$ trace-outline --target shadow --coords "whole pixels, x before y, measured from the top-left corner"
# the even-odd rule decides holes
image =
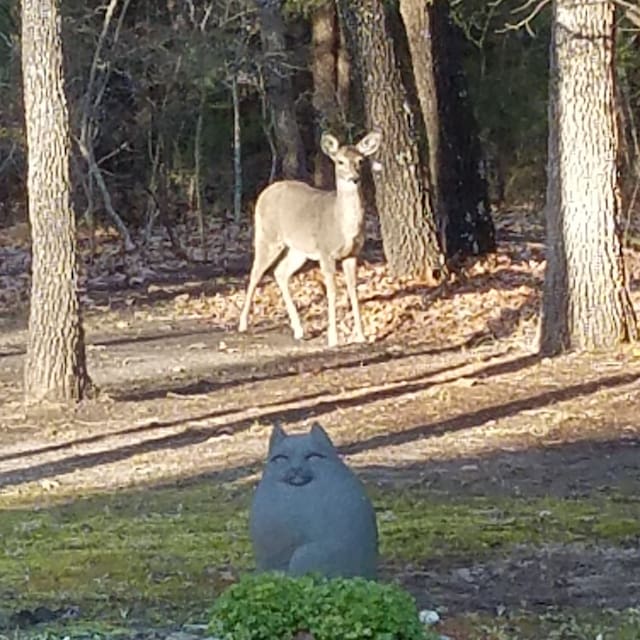
[[[637,373],[612,376],[575,385],[498,405],[494,405],[469,413],[425,425],[420,425],[399,433],[394,433],[373,437],[341,448],[341,452],[347,456],[364,451],[402,444],[424,438],[429,438],[460,430],[478,427],[488,421],[508,417],[521,412],[543,407],[574,398],[589,395],[600,390],[633,383],[639,379]]]
[[[152,421],[146,424],[108,433],[103,433],[76,439],[66,442],[8,454],[0,455],[0,462],[64,450],[85,444],[89,444],[120,436],[137,434],[164,428],[168,428],[179,425],[182,421],[164,422]],[[403,385],[413,380],[422,380],[426,385],[428,379],[448,371],[467,366],[466,360],[458,365],[442,367],[423,374],[408,378],[404,377],[401,381],[394,383]],[[282,399],[276,401],[261,404],[259,408],[267,408],[293,402],[303,402],[329,395],[326,390],[298,396],[290,400]],[[206,418],[211,419],[237,413],[242,410],[235,408],[229,408],[206,414]],[[194,391],[194,386],[188,385],[180,390],[185,389],[184,395],[191,393],[203,393],[213,390],[203,381],[202,391]],[[344,393],[358,391],[361,387],[348,387],[343,390]],[[146,398],[134,397],[132,401],[139,401]],[[225,384],[219,384],[214,388],[218,389]],[[348,367],[348,363],[342,363],[344,367]],[[353,367],[358,367],[359,363],[354,363]],[[230,386],[235,383],[238,381],[231,381]],[[388,361],[381,358],[380,362]],[[173,389],[174,394],[179,392]],[[487,358],[492,358],[491,354]],[[190,420],[195,418],[186,418]]]
[[[9,357],[13,357],[25,355],[25,353],[26,353],[24,349],[9,349],[7,350],[0,350],[0,359]]]
[[[640,465],[636,464],[640,448],[640,436],[630,435],[618,439],[590,440],[531,447],[516,451],[496,451],[480,456],[431,461],[427,464],[418,463],[398,466],[369,465],[358,468],[358,474],[366,481],[383,489],[418,491],[427,489],[433,497],[455,495],[459,497],[540,498],[578,499],[608,492],[624,492],[637,484],[640,490]]]
[[[233,435],[249,428],[257,421],[286,423],[314,419],[328,412],[347,408],[424,390],[431,385],[422,382],[414,384],[399,384],[392,387],[364,393],[346,399],[332,398],[312,405],[298,408],[269,410],[260,414],[212,427],[191,428],[178,434],[171,434],[110,450],[72,456],[53,462],[41,463],[15,470],[0,472],[0,487],[35,481],[50,477],[69,474],[76,470],[114,462],[150,452],[196,445],[216,437]],[[601,378],[591,382],[578,384],[498,405],[492,405],[479,410],[429,424],[370,438],[340,447],[340,452],[347,455],[455,432],[480,427],[488,421],[593,393],[601,389],[616,387],[637,381],[637,374],[626,374]],[[529,366],[536,358],[529,356],[488,367],[484,377]],[[215,414],[206,414],[157,423],[156,428],[176,426],[188,421],[199,421],[209,419]]]
[[[103,347],[118,346],[130,344],[140,344],[164,341],[171,339],[187,338],[202,335],[212,336],[218,333],[223,334],[223,330],[210,327],[198,328],[194,327],[187,330],[176,330],[154,332],[143,335],[115,337],[110,337],[88,341],[86,345],[91,346]]]
[[[139,389],[125,393],[113,393],[113,397],[119,401],[140,401],[162,398],[171,393],[183,396],[203,394],[244,384],[266,380],[276,380],[295,376],[308,372],[321,373],[327,371],[337,371],[399,361],[416,356],[441,354],[461,351],[469,345],[465,342],[443,347],[422,347],[418,349],[409,349],[400,353],[393,349],[393,344],[382,344],[378,346],[364,345],[351,345],[337,352],[306,353],[297,355],[288,354],[262,362],[258,371],[255,362],[224,366],[224,375],[230,379],[222,380],[201,379],[158,386],[154,384],[153,389]]]

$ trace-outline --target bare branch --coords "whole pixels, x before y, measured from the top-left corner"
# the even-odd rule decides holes
[[[5,158],[0,166],[0,174],[2,174],[6,168],[10,163],[13,157],[15,151],[17,147],[17,143],[14,141],[10,150],[6,158]]]
[[[132,240],[128,230],[120,217],[113,208],[112,201],[101,171],[96,162],[93,153],[93,149],[85,144],[82,139],[76,139],[76,142],[85,161],[88,165],[90,176],[94,178],[102,194],[105,208],[115,225],[123,240],[125,251],[133,251],[136,247]]]
[[[517,30],[524,28],[531,37],[535,37],[535,33],[531,27],[531,23],[535,18],[545,7],[551,3],[551,0],[539,0],[531,12],[524,18],[515,23],[506,23],[504,28],[496,31],[496,33],[505,33],[509,31]],[[511,13],[519,13],[530,7],[536,0],[527,0],[527,2],[516,9]]]
[[[624,9],[626,18],[636,27],[640,28],[640,7],[637,3],[631,2],[627,0],[613,0],[614,4]]]

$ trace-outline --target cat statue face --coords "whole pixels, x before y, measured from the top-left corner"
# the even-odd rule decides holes
[[[250,532],[258,571],[276,570],[299,576],[313,571],[329,577],[342,576],[360,576],[372,578],[376,572],[378,539],[375,512],[360,480],[340,458],[326,431],[317,423],[305,434],[287,435],[280,426],[275,426],[270,438],[267,458],[262,477],[254,495],[250,517]]]
[[[316,480],[332,466],[336,464],[342,464],[335,448],[325,431],[319,424],[314,424],[308,434],[296,435],[287,435],[279,425],[275,426],[270,437],[268,457],[264,474],[270,479],[291,487],[303,487]]]

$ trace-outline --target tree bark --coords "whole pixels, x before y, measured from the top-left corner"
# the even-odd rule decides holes
[[[608,0],[554,0],[550,65],[549,131],[546,241],[547,261],[543,298],[540,349],[543,354],[553,354],[567,350],[591,350],[612,347],[623,341],[637,338],[636,321],[628,292],[620,240],[616,224],[619,202],[617,157],[618,141],[615,113],[615,82],[614,51],[615,39],[614,4]]]
[[[286,52],[283,21],[281,11],[282,0],[254,0],[259,12],[262,45],[265,56],[265,77],[266,91],[272,114],[278,153],[281,159],[281,173],[284,178],[305,178],[308,174],[304,148],[297,123],[292,94],[290,76],[285,64]]]
[[[432,200],[445,251],[448,257],[484,254],[495,249],[495,230],[491,216],[486,178],[482,175],[482,151],[478,136],[478,129],[469,98],[467,83],[462,64],[459,42],[461,35],[451,19],[448,0],[400,0],[399,4],[411,56],[414,78],[428,140]]]
[[[328,1],[316,8],[312,16],[312,62],[313,90],[313,104],[318,131],[318,139],[321,132],[325,130],[331,131],[335,135],[342,135],[342,131],[338,130],[338,105],[337,101],[338,59],[338,52],[339,36],[337,28],[337,18],[333,1]],[[329,189],[334,188],[334,171],[332,162],[323,152],[319,151],[315,154],[314,167],[314,182],[317,187]]]
[[[417,276],[432,280],[440,278],[444,271],[444,261],[438,240],[430,198],[428,178],[422,164],[414,114],[396,60],[383,0],[371,0],[365,4],[339,0],[338,6],[351,56],[352,67],[356,72],[362,87],[365,119],[368,129],[377,128],[383,132],[383,144],[378,154],[383,170],[374,174],[377,207],[380,217],[384,251],[391,273],[397,276]]]
[[[91,386],[86,367],[84,340],[77,287],[78,283],[74,210],[72,210],[69,166],[70,148],[68,113],[64,83],[59,0],[22,0],[22,62],[26,128],[28,149],[28,180],[29,214],[32,232],[32,281],[28,341],[25,369],[25,399],[28,405],[44,401],[63,402],[81,400]]]

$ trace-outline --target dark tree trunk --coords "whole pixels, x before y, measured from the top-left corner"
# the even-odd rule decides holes
[[[382,167],[382,172],[374,172],[376,203],[380,218],[384,251],[391,272],[398,276],[417,276],[432,280],[443,276],[444,262],[437,235],[430,198],[428,178],[422,164],[414,115],[397,63],[383,0],[372,0],[366,3],[357,3],[341,0],[338,4],[353,68],[356,72],[363,91],[363,108],[368,129],[378,128],[383,134],[383,144],[378,154]]]
[[[22,0],[22,62],[26,128],[28,149],[28,185],[29,215],[32,231],[32,284],[27,352],[25,366],[25,402],[31,404],[45,401],[62,402],[81,400],[91,385],[86,368],[85,351],[78,295],[75,219],[72,208],[69,164],[70,146],[68,114],[64,83],[59,0]]]
[[[337,18],[333,1],[328,1],[316,8],[312,16],[312,71],[314,87],[313,92],[313,105],[318,126],[317,139],[324,130],[330,131],[335,135],[343,135],[342,128],[338,126],[340,121],[337,94],[339,38],[339,32],[337,26]],[[335,185],[333,163],[325,154],[318,150],[315,156],[314,167],[314,182],[318,187],[330,189]]]
[[[308,175],[304,148],[297,123],[289,72],[284,62],[286,57],[285,30],[281,10],[282,0],[254,0],[259,12],[262,45],[265,56],[265,66],[264,70],[267,96],[272,114],[277,148],[282,164],[281,171],[283,178],[304,178]]]
[[[636,322],[627,287],[621,246],[616,223],[619,204],[617,154],[618,144],[615,110],[615,78],[614,55],[615,35],[614,4],[606,0],[555,0],[552,31],[550,82],[546,252],[547,260],[543,298],[540,349],[543,354],[553,354],[566,350],[589,350],[612,347],[623,341],[637,338]]]
[[[415,82],[428,140],[432,199],[443,243],[447,257],[475,255],[495,250],[495,231],[490,211],[487,184],[482,168],[482,152],[461,58],[459,29],[452,23],[448,0],[400,0],[400,9],[407,36]]]

